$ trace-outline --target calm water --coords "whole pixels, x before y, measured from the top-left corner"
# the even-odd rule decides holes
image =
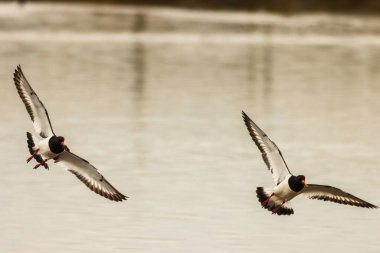
[[[261,208],[255,196],[255,186],[272,186],[272,179],[241,120],[241,110],[245,110],[280,147],[293,174],[306,174],[308,182],[334,185],[380,206],[380,140],[378,136],[380,99],[380,39],[371,28],[380,26],[376,18],[365,24],[360,19],[317,16],[303,26],[306,17],[280,17],[262,14],[246,14],[210,13],[116,7],[45,5],[30,5],[23,8],[2,4],[0,8],[0,70],[2,130],[0,146],[2,161],[2,176],[0,186],[0,252],[103,252],[303,252],[377,252],[380,246],[380,210],[368,210],[300,198],[291,201],[296,214],[291,217],[276,217]],[[64,135],[71,150],[89,160],[122,192],[131,197],[126,203],[113,203],[91,192],[71,174],[52,164],[50,171],[32,169],[33,165],[25,163],[27,152],[25,132],[32,131],[32,125],[13,85],[12,74],[16,64],[21,64],[29,80],[49,111],[56,132]],[[334,21],[348,31],[333,32]],[[328,24],[323,31],[316,29],[312,24]],[[364,31],[370,27],[364,34],[352,36],[352,30]],[[289,27],[284,32],[279,26]]]

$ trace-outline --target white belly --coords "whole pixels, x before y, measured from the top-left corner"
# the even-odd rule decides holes
[[[58,155],[50,151],[49,144],[49,142],[50,136],[47,138],[43,139],[39,141],[37,145],[39,149],[39,151],[38,153],[42,155],[45,159],[48,158],[53,158]]]
[[[289,187],[288,180],[290,176],[274,188],[274,194],[280,199],[287,201],[291,200],[293,198],[299,194],[300,193],[295,192]]]

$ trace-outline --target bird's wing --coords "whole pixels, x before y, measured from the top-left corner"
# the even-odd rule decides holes
[[[99,173],[96,168],[87,161],[74,154],[66,150],[55,159],[55,163],[66,169],[74,174],[79,179],[90,189],[96,193],[111,200],[118,201],[126,200],[127,197],[125,196],[117,190]]]
[[[54,133],[49,117],[48,113],[46,109],[28,82],[23,73],[20,64],[15,70],[13,79],[16,87],[21,99],[25,105],[26,109],[30,116],[32,121],[33,121],[33,125],[36,131],[41,137],[46,138],[49,136],[54,135]]]
[[[343,191],[337,188],[329,186],[312,184],[308,184],[308,187],[306,187],[302,190],[301,194],[306,197],[311,199],[315,199],[334,202],[336,203],[361,207],[368,208],[378,208],[378,207],[363,200],[357,197]]]
[[[272,174],[274,181],[277,185],[287,178],[291,174],[281,153],[281,152],[275,143],[269,139],[269,137],[246,115],[244,111],[242,113],[243,118],[248,130],[250,135],[262,154],[263,159]]]
[[[288,201],[284,203],[277,212],[276,214],[279,215],[290,215],[294,214],[294,211],[291,205],[290,201]]]

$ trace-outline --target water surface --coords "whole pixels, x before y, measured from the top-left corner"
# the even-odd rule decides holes
[[[380,246],[380,215],[378,210],[368,210],[299,198],[291,202],[296,214],[291,217],[276,217],[260,207],[255,195],[255,186],[272,186],[273,182],[258,150],[250,139],[241,117],[241,110],[245,110],[279,146],[293,174],[305,174],[308,182],[333,185],[379,205],[380,145],[378,134],[380,99],[380,41],[376,31],[378,21],[372,18],[367,27],[355,17],[335,18],[331,16],[297,17],[302,21],[334,25],[349,24],[346,32],[335,34],[327,28],[321,32],[312,25],[298,25],[297,18],[258,14],[210,13],[124,7],[45,5],[28,5],[22,8],[2,3],[0,14],[0,67],[2,131],[0,146],[2,157],[2,177],[0,187],[0,252],[177,252],[346,252],[376,252]],[[116,188],[130,197],[126,203],[114,203],[91,192],[71,174],[54,165],[49,170],[32,170],[33,165],[25,163],[27,152],[25,132],[32,131],[32,125],[13,85],[12,74],[16,64],[21,64],[29,80],[49,111],[56,132],[65,136],[71,150],[94,164]],[[351,31],[360,26],[369,28],[363,34],[353,35]],[[236,24],[247,29],[236,30]],[[297,28],[308,33],[297,34]],[[284,31],[280,26],[291,27]]]

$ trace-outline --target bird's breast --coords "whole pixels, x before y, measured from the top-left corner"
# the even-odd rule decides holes
[[[49,138],[45,138],[38,142],[39,154],[40,154],[46,158],[52,158],[56,156],[50,149],[49,144]]]
[[[297,195],[299,194],[295,192],[290,188],[287,178],[274,188],[274,194],[280,198],[284,199],[284,200],[288,201],[293,198]]]

